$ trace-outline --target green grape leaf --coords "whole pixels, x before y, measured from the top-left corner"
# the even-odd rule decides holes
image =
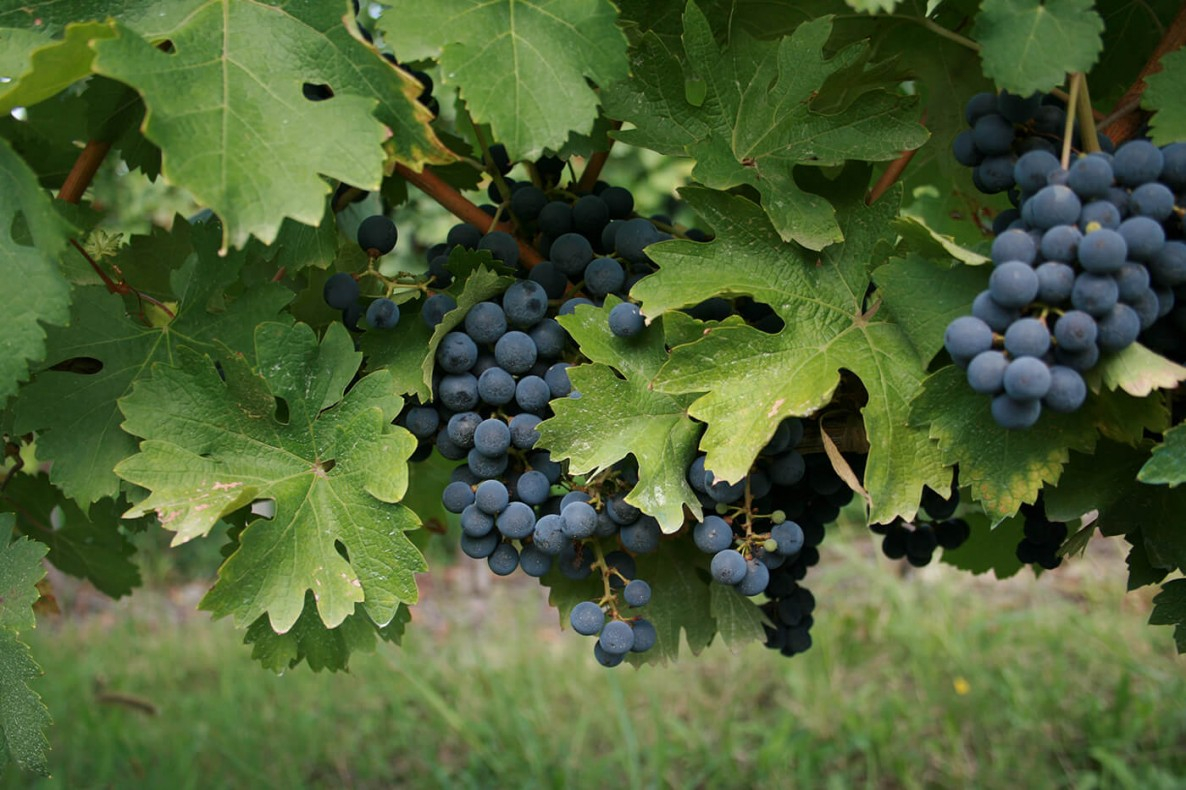
[[[864,180],[855,178],[846,198],[838,201],[840,223],[847,241],[816,254],[783,242],[759,207],[743,198],[698,188],[683,189],[682,195],[717,232],[710,245],[677,240],[651,246],[648,251],[661,269],[636,285],[631,294],[642,301],[644,313],[652,317],[716,296],[735,297],[746,295],[769,305],[787,324],[778,334],[767,334],[749,326],[721,325],[707,332],[699,341],[675,348],[654,383],[657,391],[699,395],[687,413],[709,425],[700,446],[707,454],[706,467],[729,482],[742,479],[783,418],[813,414],[830,403],[845,369],[858,377],[869,397],[861,411],[870,447],[863,485],[872,497],[872,521],[888,521],[899,515],[914,517],[923,484],[940,491],[950,484],[950,473],[925,431],[907,426],[908,408],[925,375],[920,359],[905,332],[876,305],[864,305],[870,272],[888,253],[889,221],[896,211],[895,193],[866,208],[861,197]]]
[[[945,328],[955,318],[969,314],[972,300],[986,286],[989,272],[981,268],[967,266],[945,267],[910,253],[906,258],[897,258],[874,271],[873,278],[881,293],[884,306],[908,336],[921,359],[929,360],[943,348]]]
[[[101,21],[114,18],[147,38],[156,39],[173,30],[209,0],[175,0],[163,5],[153,0],[72,0],[66,4],[58,0],[23,0],[19,2],[7,2],[0,9],[0,26],[31,29],[53,36],[61,36],[70,23],[81,21]]]
[[[694,460],[701,427],[687,417],[687,406],[694,398],[653,391],[651,381],[667,359],[662,324],[653,324],[634,338],[616,338],[608,328],[608,313],[619,300],[610,296],[603,307],[581,306],[572,314],[558,319],[591,363],[568,368],[569,378],[580,397],[552,400],[553,417],[539,424],[540,446],[549,450],[555,460],[568,459],[571,474],[593,476],[632,454],[638,462],[638,481],[625,500],[657,519],[664,533],[673,533],[684,525],[686,507],[697,519],[702,511],[696,494],[686,480],[687,469]]]
[[[287,219],[281,224],[276,240],[267,248],[255,241],[248,252],[268,257],[275,268],[283,268],[289,276],[307,267],[323,269],[330,267],[338,255],[340,242],[344,242],[344,237],[339,233],[335,215],[328,199],[319,225],[313,226]]]
[[[10,77],[11,81],[0,85],[0,114],[6,114],[16,107],[34,105],[64,90],[72,84],[90,74],[94,53],[90,46],[92,41],[115,36],[113,24],[88,22],[67,25],[64,36],[58,39],[20,29],[0,29],[0,51],[5,53],[0,64],[0,76]],[[18,51],[23,57],[25,69],[14,72],[12,58]]]
[[[291,291],[276,283],[253,287],[232,300],[222,292],[237,281],[245,258],[241,252],[218,256],[217,227],[198,226],[191,229],[198,255],[173,272],[170,290],[181,297],[176,318],[164,327],[153,327],[128,317],[122,300],[100,287],[77,288],[69,327],[48,332],[47,366],[23,389],[15,403],[15,424],[20,432],[38,432],[38,453],[53,464],[49,477],[63,492],[84,507],[101,498],[117,496],[120,482],[111,469],[136,450],[135,441],[119,429],[121,418],[117,403],[156,361],[170,361],[180,346],[210,350],[224,346],[237,351],[251,353],[255,327],[260,321],[279,320],[279,312],[292,298]],[[96,360],[102,368],[75,368],[71,360]]]
[[[1016,555],[1016,548],[1024,534],[1024,517],[1014,516],[1006,519],[994,527],[987,516],[980,513],[970,512],[961,517],[968,523],[970,530],[969,539],[957,549],[943,549],[941,557],[942,562],[977,575],[991,571],[999,579],[1011,577],[1021,570],[1022,564]]]
[[[0,346],[0,406],[16,392],[19,383],[28,377],[29,363],[44,358],[46,346],[45,324],[63,326],[69,321],[70,287],[58,267],[57,256],[65,247],[70,228],[55,211],[49,197],[38,183],[37,177],[4,140],[0,139],[0,217],[4,218],[0,233],[0,279],[5,285],[0,291],[0,312],[4,317],[4,339]],[[21,218],[29,238],[14,236],[14,218]]]
[[[18,631],[36,627],[36,621],[32,607],[41,595],[35,584],[46,575],[42,560],[48,551],[45,545],[26,538],[17,538],[0,548],[0,632]],[[6,536],[11,534],[13,519],[12,514],[0,514],[0,527]]]
[[[841,109],[827,114],[814,110],[813,103],[827,104],[830,97],[824,81],[844,73],[846,83],[859,78],[869,54],[867,41],[856,42],[829,56],[824,51],[833,27],[829,16],[801,24],[793,34],[778,41],[760,41],[738,31],[724,48],[718,46],[707,18],[695,3],[689,2],[684,17],[683,52],[673,52],[654,34],[646,35],[634,58],[634,79],[615,84],[606,95],[607,112],[636,126],[616,134],[621,140],[668,154],[695,157],[694,179],[721,191],[746,184],[757,189],[780,237],[816,250],[844,238],[829,200],[800,186],[794,174],[795,165],[834,166],[848,159],[887,160],[924,144],[929,134],[918,122],[916,99],[893,94],[895,82],[887,81],[877,90],[866,90]],[[706,98],[697,104],[688,101],[687,84],[690,79],[705,86]]]
[[[717,630],[717,624],[712,612],[712,582],[708,571],[709,557],[701,552],[688,540],[662,541],[660,551],[637,557],[637,578],[646,579],[652,588],[652,597],[647,606],[635,611],[654,625],[657,635],[655,647],[643,654],[631,654],[628,660],[635,665],[652,663],[661,664],[677,660],[680,652],[681,635],[693,655],[697,655],[710,644]]]
[[[19,474],[11,477],[0,495],[0,510],[10,510],[15,514],[17,530],[49,547],[48,560],[62,572],[91,581],[100,591],[115,599],[128,594],[141,583],[139,569],[130,559],[136,549],[120,529],[120,508],[114,500],[102,499],[85,512],[52,485],[45,474],[28,475]]]
[[[1158,355],[1139,343],[1134,343],[1121,351],[1105,355],[1097,366],[1092,370],[1089,383],[1093,384],[1097,379],[1110,389],[1119,389],[1136,397],[1145,397],[1156,389],[1174,389],[1180,381],[1186,381],[1186,368]]]
[[[162,173],[171,182],[182,186],[221,217],[225,226],[224,245],[244,246],[250,235],[271,244],[285,217],[316,226],[324,214],[324,198],[331,190],[323,174],[368,190],[379,189],[386,157],[382,145],[392,129],[395,157],[417,167],[424,161],[450,161],[450,157],[428,127],[429,113],[413,101],[420,88],[410,76],[383,60],[374,48],[353,37],[343,23],[344,7],[331,3],[269,5],[225,0],[207,0],[166,33],[174,49],[165,53],[129,27],[117,23],[115,38],[95,42],[95,71],[136,88],[148,106],[143,134],[163,150]],[[334,96],[321,102],[304,98],[302,85],[328,85]]]
[[[715,583],[710,585],[710,611],[719,634],[726,645],[735,652],[755,641],[763,641],[766,637],[763,625],[767,620],[762,611],[753,600],[744,596],[733,587]]]
[[[963,371],[949,364],[927,378],[911,410],[911,424],[929,427],[930,436],[937,441],[946,463],[960,465],[960,481],[995,521],[1014,514],[1023,503],[1035,501],[1044,484],[1057,482],[1071,450],[1091,452],[1098,437],[1088,408],[1069,414],[1058,414],[1046,409],[1035,426],[1024,430],[1010,430],[1000,427],[990,415],[990,397],[975,392],[967,385]]]
[[[1146,77],[1147,88],[1141,96],[1142,108],[1156,112],[1150,122],[1151,136],[1154,142],[1160,145],[1186,140],[1186,90],[1182,87],[1186,79],[1186,50],[1179,50],[1163,55],[1160,62],[1163,70]]]
[[[1138,473],[1137,479],[1146,484],[1167,484],[1174,487],[1186,480],[1186,426],[1179,425],[1165,433],[1161,444],[1153,448],[1151,456]]]
[[[973,37],[980,45],[984,74],[1006,90],[1025,96],[1037,91],[1045,91],[1063,82],[1067,72],[1089,72],[1101,53],[1104,24],[1091,0],[984,0],[973,29]]]
[[[1126,558],[1126,564],[1129,570],[1127,585],[1127,590],[1131,591],[1142,587],[1161,582],[1168,573],[1168,569],[1154,567],[1149,557],[1141,530],[1138,529],[1124,537],[1130,542],[1130,550]]]
[[[354,653],[367,653],[375,650],[379,640],[398,642],[404,627],[410,616],[407,607],[400,607],[395,618],[387,626],[379,627],[364,612],[357,609],[335,628],[328,630],[319,618],[313,593],[308,591],[302,613],[292,628],[282,635],[273,631],[266,616],[262,616],[245,629],[244,643],[252,646],[251,656],[269,670],[278,673],[294,668],[304,661],[315,672],[326,670],[333,672],[349,670],[349,660]]]
[[[907,251],[935,262],[950,265],[951,258],[968,266],[980,266],[991,263],[991,258],[975,252],[960,245],[953,236],[942,233],[930,227],[925,217],[913,214],[907,214],[904,209],[904,214],[895,220],[894,224],[902,239],[899,245],[899,251]]]
[[[176,532],[175,544],[206,534],[221,517],[259,500],[274,500],[275,516],[252,521],[242,533],[238,549],[221,567],[218,580],[202,602],[202,607],[245,626],[267,612],[274,632],[285,633],[294,626],[303,608],[306,591],[313,591],[321,621],[336,628],[362,603],[368,616],[378,624],[390,623],[400,604],[416,602],[415,573],[426,569],[423,558],[403,533],[420,525],[414,513],[397,503],[407,490],[407,460],[417,445],[411,434],[390,424],[400,411],[402,399],[393,394],[391,376],[383,370],[364,377],[346,391],[361,360],[345,327],[333,323],[319,346],[309,326],[270,323],[256,328],[256,370],[240,355],[222,360],[223,381],[213,360],[183,349],[174,368],[160,363],[120,401],[126,431],[143,438],[139,453],[119,463],[116,473],[152,493],[128,512],[131,517],[155,512],[163,527]]]
[[[39,695],[29,686],[29,682],[42,676],[43,672],[33,659],[28,646],[18,640],[14,632],[8,629],[0,629],[0,732],[3,736],[7,756],[22,770],[48,776],[49,772],[46,753],[50,747],[44,731],[52,722],[49,712]]]
[[[616,8],[607,0],[436,0],[430,3],[394,0],[384,12],[378,25],[401,58],[438,57],[445,84],[456,84],[475,122],[491,125],[495,139],[505,145],[513,159],[538,157],[546,147],[558,151],[571,132],[589,133],[597,116],[597,95],[586,80],[602,86],[627,76],[626,39],[616,26]]]
[[[1133,486],[1138,471],[1148,458],[1147,451],[1102,438],[1093,454],[1073,452],[1056,486],[1045,488],[1043,500],[1048,518],[1061,521],[1072,521],[1094,510],[1100,510],[1100,520],[1106,534],[1122,534],[1131,530],[1112,530],[1107,527],[1112,506]],[[1099,457],[1108,459],[1107,463],[1099,463]]]
[[[1174,640],[1179,653],[1186,653],[1186,579],[1175,579],[1163,585],[1160,593],[1153,598],[1153,609],[1150,615],[1149,624],[1154,625],[1174,625]]]

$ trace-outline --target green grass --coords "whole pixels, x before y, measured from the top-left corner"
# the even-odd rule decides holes
[[[76,788],[349,787],[1073,787],[1166,788],[1186,785],[1186,661],[1173,655],[1169,632],[1146,626],[1147,598],[1123,594],[1123,562],[1102,548],[1054,575],[999,584],[942,567],[899,579],[897,565],[869,556],[867,541],[828,542],[823,565],[807,579],[820,602],[812,651],[789,661],[756,645],[735,655],[719,646],[667,668],[603,670],[592,661],[590,641],[558,630],[539,589],[526,582],[495,580],[486,591],[470,593],[467,572],[454,568],[433,580],[403,646],[356,658],[350,675],[318,675],[302,669],[277,677],[253,665],[237,633],[150,592],[99,614],[50,621],[28,636],[48,676],[37,685],[54,715],[51,781],[8,775],[8,786]],[[155,706],[155,716],[105,695],[126,694]]]

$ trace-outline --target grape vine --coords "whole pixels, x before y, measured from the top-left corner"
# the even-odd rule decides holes
[[[1186,123],[1181,113],[1186,11],[1129,3],[906,6],[852,2],[827,13],[776,3],[577,1],[556,9],[510,3],[196,0],[131,0],[116,7],[32,1],[0,9],[6,54],[0,66],[0,267],[7,341],[0,347],[0,518],[13,535],[0,564],[21,586],[5,628],[29,628],[42,559],[116,597],[140,583],[130,531],[164,528],[183,541],[220,540],[223,562],[200,607],[243,628],[254,656],[269,668],[347,669],[351,653],[402,638],[432,541],[502,577],[521,572],[546,588],[560,626],[586,637],[596,663],[666,663],[718,640],[737,650],[755,641],[790,657],[809,651],[817,609],[808,571],[828,559],[827,535],[861,524],[885,558],[919,568],[937,562],[1004,576],[1027,564],[1039,573],[1063,567],[1096,535],[1127,540],[1132,587],[1160,585],[1151,617],[1186,651],[1186,547],[1173,516],[1186,504],[1181,382],[1186,381]],[[44,746],[12,746],[18,730],[0,722],[16,763],[45,772]],[[26,666],[29,658],[14,637],[0,667]],[[44,710],[32,705],[25,736],[44,727]],[[135,194],[163,202],[149,223]]]

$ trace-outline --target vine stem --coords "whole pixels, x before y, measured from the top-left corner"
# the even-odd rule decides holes
[[[1140,98],[1147,87],[1146,78],[1162,70],[1161,60],[1163,56],[1182,47],[1186,42],[1186,4],[1183,4],[1149,57],[1137,78],[1125,93],[1117,102],[1114,110],[1109,116],[1109,121],[1101,124],[1102,129],[1115,144],[1132,138],[1151,113],[1139,110]]]
[[[1060,162],[1061,166],[1064,171],[1070,167],[1070,157],[1074,125],[1076,118],[1079,101],[1079,96],[1084,79],[1082,72],[1075,72],[1071,77],[1069,94]]]
[[[441,205],[461,220],[474,226],[484,233],[489,230],[491,218],[476,205],[426,167],[420,172],[416,172],[401,163],[395,163],[396,171],[405,179]],[[542,260],[538,252],[523,240],[517,239],[520,252],[520,263],[529,270]],[[499,223],[493,228],[513,234],[513,228],[505,223]]]
[[[866,198],[866,204],[870,205],[878,199],[895,184],[916,154],[918,149],[905,151],[896,159],[892,161],[872,188]],[[919,121],[920,125],[925,126],[928,114],[924,111]]]
[[[615,141],[613,137],[608,137],[608,143],[605,150],[596,152],[589,159],[576,185],[576,192],[581,193],[591,193],[609,156],[610,152]],[[611,124],[611,129],[615,131],[620,129],[623,121],[615,120]]]
[[[964,36],[948,29],[928,18],[923,18],[922,23],[927,29],[936,34],[975,52],[980,52],[982,46],[977,42]]]
[[[113,145],[109,142],[105,142],[97,140],[90,140],[79,155],[71,169],[57,195],[58,199],[73,204],[78,204],[86,190],[90,185],[98,170]]]

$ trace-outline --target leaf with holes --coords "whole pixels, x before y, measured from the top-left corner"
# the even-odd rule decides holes
[[[379,189],[386,157],[383,144],[392,129],[395,157],[417,167],[426,161],[448,161],[452,158],[428,128],[429,113],[413,101],[421,87],[412,77],[383,60],[374,48],[352,35],[343,22],[346,5],[330,3],[284,4],[206,0],[171,28],[148,38],[117,22],[115,37],[95,43],[94,71],[132,86],[143,96],[147,109],[143,134],[163,150],[162,173],[168,180],[189,190],[199,202],[212,208],[225,222],[224,245],[244,246],[250,235],[270,244],[286,217],[317,226],[324,214],[324,198],[332,188],[321,176],[328,176],[365,189]],[[304,85],[327,86],[332,97],[314,102],[305,97]],[[164,37],[173,45],[168,53],[153,44]]]
[[[138,454],[121,462],[115,471],[124,479],[152,492],[126,515],[135,516],[155,512],[164,527],[175,532],[175,544],[206,534],[221,517],[260,500],[274,500],[275,516],[253,520],[242,533],[238,549],[221,567],[218,580],[201,604],[217,616],[231,615],[243,627],[267,612],[274,632],[285,633],[296,623],[311,590],[322,622],[331,629],[341,624],[360,603],[375,624],[390,623],[400,604],[416,602],[415,573],[426,569],[423,558],[403,533],[420,525],[414,513],[398,503],[408,487],[407,460],[417,445],[414,436],[390,424],[403,406],[386,371],[372,373],[348,388],[361,360],[345,327],[333,323],[320,345],[308,325],[264,324],[257,327],[255,368],[240,355],[222,360],[222,376],[211,359],[185,349],[174,367],[158,363],[120,404],[126,417],[125,430],[143,438]]]
[[[545,148],[560,149],[571,131],[589,133],[597,116],[598,97],[588,80],[602,87],[629,74],[625,38],[616,26],[616,9],[606,0],[417,0],[393,0],[378,23],[398,54],[405,58],[438,57],[446,84],[456,84],[475,121],[491,125],[496,140],[504,144],[513,158],[539,156]]]
[[[700,446],[707,454],[706,467],[730,482],[742,479],[783,418],[813,414],[831,403],[841,381],[841,369],[853,372],[869,395],[867,404],[847,407],[861,410],[870,447],[863,484],[873,499],[872,521],[914,516],[923,484],[943,493],[950,489],[950,473],[925,431],[907,426],[908,405],[919,389],[925,372],[907,333],[876,305],[864,305],[871,269],[886,258],[893,232],[888,222],[896,212],[896,192],[869,207],[864,206],[862,172],[844,176],[845,192],[834,197],[846,242],[815,254],[782,240],[758,205],[742,198],[699,188],[687,188],[681,193],[718,234],[710,245],[677,240],[654,245],[647,250],[661,269],[638,283],[632,291],[650,317],[687,307],[712,296],[751,297],[770,306],[786,325],[774,335],[749,326],[723,325],[707,331],[699,341],[675,348],[654,382],[656,391],[696,396],[687,413],[709,425]]]
[[[825,166],[842,164],[846,159],[887,160],[924,144],[929,134],[918,122],[916,100],[893,93],[897,81],[887,80],[875,90],[867,90],[836,112],[817,112],[812,103],[828,99],[824,81],[841,73],[860,80],[869,54],[867,41],[855,43],[827,56],[824,49],[833,28],[830,16],[812,20],[778,41],[760,41],[738,31],[723,50],[717,45],[707,18],[695,3],[689,2],[684,17],[683,52],[671,51],[655,34],[646,35],[635,57],[634,78],[614,85],[606,99],[609,114],[633,123],[636,128],[618,133],[621,140],[669,154],[692,156],[697,160],[692,176],[706,185],[721,190],[748,184],[760,192],[764,206],[780,236],[816,250],[844,238],[833,207],[825,197],[801,187],[794,174],[795,165]]]

